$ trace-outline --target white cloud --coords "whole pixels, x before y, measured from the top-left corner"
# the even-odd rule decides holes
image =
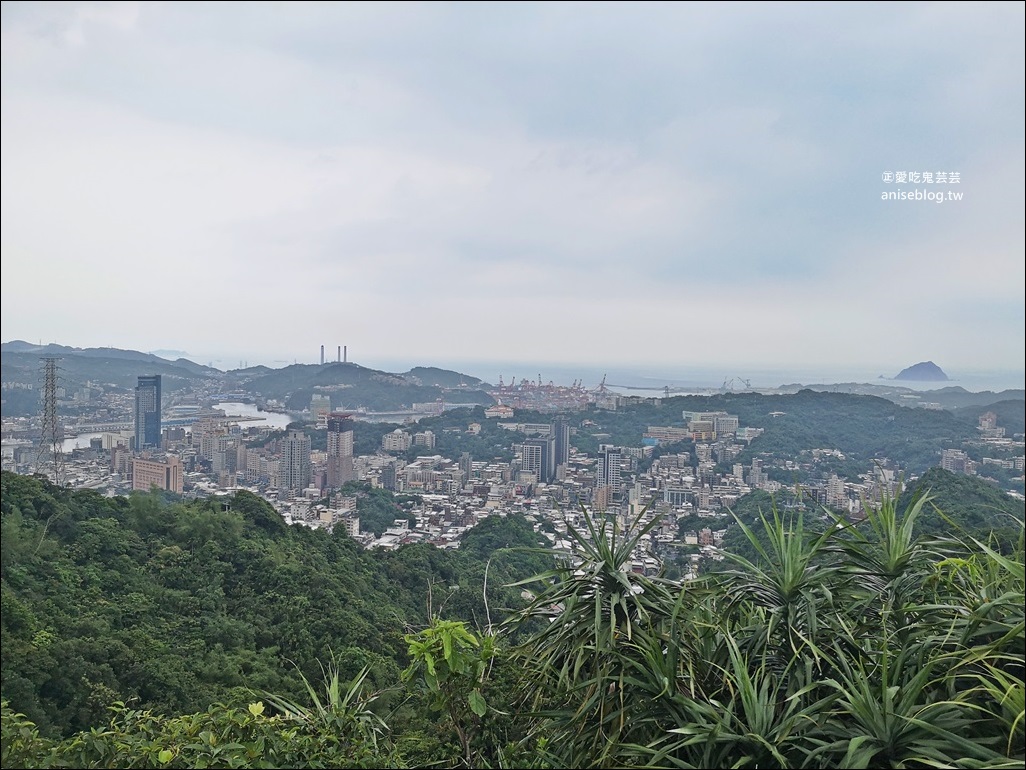
[[[159,287],[155,304],[175,330],[157,342],[136,331],[114,344],[211,350],[268,351],[287,359],[296,345],[339,327],[366,347],[425,359],[500,348],[507,359],[658,361],[676,355],[728,361],[906,360],[922,348],[939,349],[951,360],[1023,364],[1023,117],[1022,9],[915,6],[895,10],[775,6],[740,17],[716,6],[341,6],[39,5],[5,6],[3,27],[2,218],[4,337],[54,337],[69,344],[112,343],[110,317],[83,311],[82,297],[100,297],[133,319],[141,282]],[[901,168],[961,170],[965,201],[941,205],[880,202],[881,171]],[[28,287],[43,285],[59,309],[43,311]],[[284,324],[287,306],[299,303],[307,320]]]

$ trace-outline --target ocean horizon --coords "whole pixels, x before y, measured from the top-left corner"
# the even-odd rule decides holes
[[[934,390],[946,387],[960,387],[972,392],[1026,389],[1026,372],[1021,370],[941,368],[948,377],[948,381],[914,381],[893,379],[899,370],[884,365],[747,367],[743,365],[631,364],[612,365],[563,363],[556,365],[542,363],[453,359],[425,360],[390,358],[370,358],[350,361],[366,367],[395,373],[408,371],[415,367],[434,367],[457,371],[497,386],[501,377],[505,384],[524,379],[567,386],[579,381],[587,388],[597,387],[604,379],[608,388],[630,390],[660,390],[665,387],[697,390],[720,389],[740,391],[748,389],[770,389],[788,385],[863,384],[890,384],[920,391]],[[190,360],[225,370],[258,365],[280,368],[296,363],[313,364],[318,361],[282,360],[241,360],[237,358],[188,356]]]

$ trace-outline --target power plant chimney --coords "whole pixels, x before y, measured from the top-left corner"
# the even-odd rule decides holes
[[[338,362],[342,362],[342,350],[341,346],[338,346],[337,356],[337,360]]]
[[[347,362],[347,346],[343,346],[343,362]]]
[[[325,350],[323,343],[320,347],[320,364],[322,365],[324,364],[324,360]]]

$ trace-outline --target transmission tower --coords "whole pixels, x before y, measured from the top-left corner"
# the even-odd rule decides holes
[[[42,428],[36,462],[36,472],[48,476],[56,486],[61,486],[63,474],[63,457],[61,439],[61,430],[58,424],[57,407],[58,365],[59,358],[47,357],[40,359],[43,363],[43,383]]]

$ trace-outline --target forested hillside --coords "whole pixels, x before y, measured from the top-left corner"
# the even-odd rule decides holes
[[[484,626],[486,615],[482,593],[486,560],[500,547],[539,545],[538,537],[523,518],[489,519],[470,535],[461,551],[442,551],[427,545],[414,545],[395,552],[365,551],[346,536],[286,525],[267,503],[244,491],[232,497],[227,511],[220,500],[171,504],[155,494],[107,499],[93,492],[58,490],[40,479],[2,473],[2,542],[0,623],[3,696],[32,719],[46,735],[66,735],[104,722],[107,708],[119,699],[172,714],[199,711],[216,701],[245,702],[251,690],[265,689],[292,695],[303,692],[295,667],[310,679],[320,678],[319,662],[336,655],[347,678],[370,665],[372,684],[393,683],[408,659],[404,634],[427,624],[429,592],[435,614]],[[488,594],[492,612],[501,613],[522,602],[518,592],[503,586],[548,566],[543,556],[501,553],[491,562]]]
[[[658,403],[636,403],[612,412],[596,408],[573,415],[576,430],[573,442],[580,450],[595,453],[601,442],[637,447],[649,425],[684,427],[683,411],[709,412],[722,411],[739,416],[740,425],[765,429],[735,461],[745,463],[760,457],[796,458],[804,451],[820,448],[838,449],[848,456],[849,463],[865,472],[876,458],[889,458],[911,473],[920,473],[938,463],[941,449],[960,446],[966,439],[977,437],[974,411],[971,422],[946,411],[905,407],[875,396],[803,390],[795,394],[728,393],[712,396],[681,396],[663,399]],[[1014,417],[1023,402],[1001,405],[1001,419],[1009,420],[1009,433],[1018,423]],[[546,416],[518,411],[517,420],[536,421]]]
[[[905,489],[899,500],[899,509],[904,510],[923,494],[931,499],[918,520],[918,531],[925,534],[967,534],[984,540],[992,532],[1007,546],[1013,544],[1022,528],[1026,506],[1023,500],[1006,494],[992,484],[972,476],[951,473],[940,468],[932,468]]]
[[[890,500],[858,526],[807,521],[795,511],[738,525],[754,556],[728,554],[724,568],[685,585],[627,569],[640,539],[651,526],[583,517],[582,530],[569,529],[577,558],[554,563],[547,551],[515,549],[539,542],[526,519],[491,517],[469,533],[457,553],[418,544],[392,553],[362,552],[345,538],[283,525],[268,506],[251,495],[185,505],[152,495],[108,499],[5,473],[2,478],[2,763],[4,767],[795,767],[1022,767],[1024,759],[1024,577],[1022,532],[1005,555],[969,538],[925,539],[915,534],[927,501],[921,497],[902,511]]]
[[[331,362],[320,365],[293,364],[240,382],[241,386],[264,397],[283,400],[290,409],[301,410],[309,407],[311,397],[316,392],[330,395],[332,408],[345,410],[360,407],[372,409],[389,409],[408,408],[415,402],[432,402],[440,398],[461,403],[490,404],[493,400],[485,391],[475,387],[458,387],[461,380],[466,385],[482,385],[480,380],[454,372],[436,369],[415,369],[406,374],[395,374],[367,368],[354,363]],[[442,382],[453,383],[444,387]]]

